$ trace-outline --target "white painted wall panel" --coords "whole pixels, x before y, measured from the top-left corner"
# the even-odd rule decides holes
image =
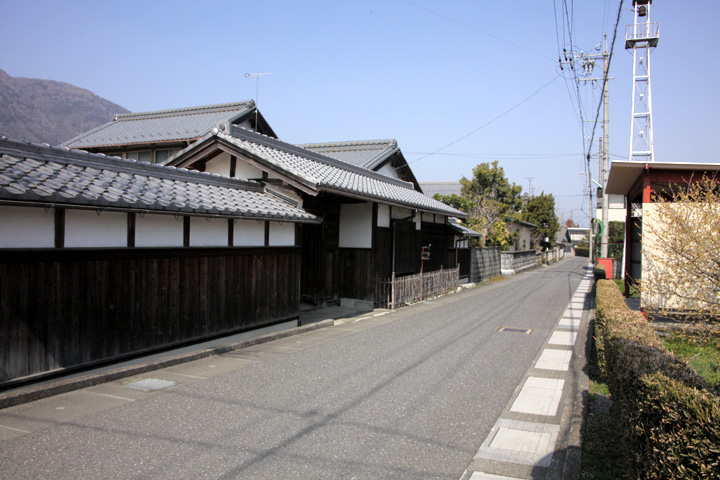
[[[286,223],[270,222],[269,233],[269,246],[295,246],[295,223]]]
[[[253,220],[239,220],[234,222],[234,233],[233,238],[234,242],[234,246],[244,247],[253,246],[264,246],[265,221],[260,222]]]
[[[0,248],[54,248],[54,210],[50,209],[46,212],[43,208],[0,206]]]
[[[377,226],[384,228],[390,228],[390,207],[387,205],[378,204],[378,215]]]
[[[190,247],[228,246],[228,220],[223,218],[197,217],[192,217],[190,221]]]
[[[392,207],[392,218],[395,219],[406,218],[411,215],[412,215],[412,210],[396,207]]]
[[[339,233],[339,248],[372,248],[372,203],[367,202],[356,204],[342,204],[340,210]]]
[[[236,178],[248,179],[252,178],[256,179],[258,178],[262,178],[262,171],[258,168],[254,166],[249,164],[241,159],[238,159],[236,166]]]
[[[209,173],[221,175],[229,178],[230,172],[230,155],[224,152],[206,163],[205,171]]]
[[[99,216],[95,210],[77,210],[67,209],[65,216],[65,248],[98,247],[127,247],[127,214],[118,212],[102,212]]]
[[[170,215],[157,215],[147,214],[143,216],[137,214],[136,220],[135,247],[183,247],[183,217]]]

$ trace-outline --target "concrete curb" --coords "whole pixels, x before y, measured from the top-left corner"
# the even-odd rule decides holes
[[[152,361],[74,378],[37,386],[32,386],[6,393],[0,393],[0,410],[9,407],[108,382],[200,359],[255,345],[260,344],[327,327],[334,325],[334,320],[330,319],[302,326],[267,334],[241,341],[168,357]]]

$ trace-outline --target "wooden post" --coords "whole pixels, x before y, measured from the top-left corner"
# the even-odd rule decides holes
[[[395,273],[393,270],[391,277],[391,311],[395,311]]]

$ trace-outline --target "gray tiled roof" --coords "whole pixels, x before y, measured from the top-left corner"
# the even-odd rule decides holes
[[[420,187],[425,194],[431,197],[437,193],[444,196],[449,196],[453,194],[460,196],[461,194],[461,183],[457,181],[455,182],[419,182]]]
[[[195,216],[226,216],[230,218],[243,218],[318,223],[321,219],[304,211],[295,204],[263,189],[259,184],[221,176],[89,153],[21,142],[0,137],[0,203],[17,203],[103,209],[185,214]]]
[[[82,134],[62,144],[61,146],[76,149],[80,149],[159,142],[190,140],[200,138],[216,127],[225,124],[227,130],[232,121],[254,110],[254,101],[250,101],[159,111],[116,115],[114,120]]]
[[[453,218],[448,223],[449,228],[461,236],[470,237],[478,237],[483,236],[479,233],[461,224],[458,220]]]
[[[372,170],[399,149],[396,140],[371,140],[369,141],[355,141],[324,143],[302,144],[297,146],[355,165]]]
[[[217,137],[248,153],[258,161],[279,172],[288,175],[314,191],[330,191],[339,194],[422,211],[442,214],[465,218],[466,214],[424,195],[413,188],[413,184],[396,179],[353,165],[241,128],[231,128],[232,136],[218,131]],[[190,146],[185,152],[192,150],[194,146]],[[184,152],[179,152],[178,157],[182,156]],[[212,134],[205,138],[210,139]]]

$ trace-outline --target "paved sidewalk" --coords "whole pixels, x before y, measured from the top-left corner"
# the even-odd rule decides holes
[[[587,387],[587,378],[583,370],[586,364],[585,351],[588,323],[592,300],[589,294],[592,284],[592,267],[586,267],[586,274],[533,365],[527,372],[498,420],[487,436],[461,480],[569,479],[579,476],[580,448],[580,431],[583,415],[583,393]]]

